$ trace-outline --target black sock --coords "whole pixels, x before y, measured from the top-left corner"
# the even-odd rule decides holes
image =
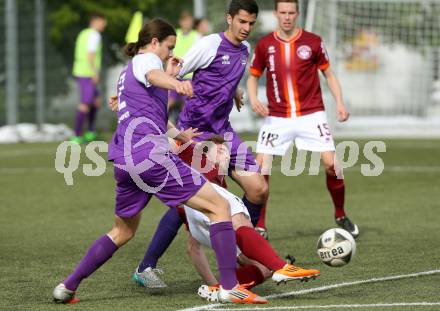
[[[242,201],[243,199],[243,202],[247,208],[249,212],[253,226],[255,227],[260,217],[263,204],[256,204],[249,201],[246,197],[247,196],[243,196]]]

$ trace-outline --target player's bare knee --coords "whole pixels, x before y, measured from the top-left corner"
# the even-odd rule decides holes
[[[102,106],[102,99],[99,97],[95,99],[94,103],[94,107],[97,108],[101,108]]]
[[[84,104],[80,104],[78,107],[78,109],[79,111],[84,113],[88,113],[90,108],[89,107],[88,105]]]
[[[241,227],[248,227],[253,228],[253,226],[251,222],[247,216],[243,213],[237,213],[239,214],[234,214],[232,217],[232,222],[234,230],[236,230]]]
[[[125,244],[129,241],[135,236],[135,232],[133,229],[126,227],[117,226],[115,225],[108,234],[115,243],[119,247]]]
[[[268,186],[266,181],[262,178],[261,178],[258,183],[255,183],[252,188],[247,191],[246,192],[246,197],[252,201],[252,202],[257,203],[264,201],[268,194]]]

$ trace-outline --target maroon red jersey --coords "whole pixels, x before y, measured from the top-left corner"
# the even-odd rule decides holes
[[[190,166],[191,166],[193,160],[199,162],[202,169],[207,165],[207,158],[205,154],[201,152],[194,153],[194,145],[191,144],[181,151],[178,155],[181,160]],[[209,181],[218,185],[224,188],[227,188],[226,179],[225,181],[225,176],[219,174],[219,171],[217,167],[215,167],[208,172],[202,174],[209,180]],[[176,208],[183,223],[185,224],[187,231],[189,231],[188,223],[183,205]]]
[[[179,158],[184,162],[190,166],[192,166],[192,161],[197,161],[200,165],[201,168],[205,168],[207,164],[207,158],[205,154],[201,152],[202,151],[194,153],[194,145],[191,144],[178,154]],[[202,174],[211,182],[223,188],[227,188],[226,180],[224,175],[220,175],[218,167],[215,166],[208,172]]]
[[[328,56],[323,42],[319,36],[301,29],[300,29],[297,35],[289,41],[285,41],[280,38],[276,32],[272,32],[261,39],[257,44],[250,69],[250,73],[259,78],[265,70],[267,79],[266,90],[269,106],[269,115],[279,117],[288,117],[305,115],[324,110],[318,70],[324,71],[330,66]]]

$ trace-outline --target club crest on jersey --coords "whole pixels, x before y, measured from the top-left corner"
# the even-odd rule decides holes
[[[301,45],[297,50],[297,54],[300,59],[306,60],[310,58],[312,54],[312,49],[307,45]]]
[[[242,55],[241,58],[241,65],[244,65],[244,67],[247,63],[247,59],[249,58],[245,55]]]
[[[226,54],[227,55],[223,55],[222,58],[222,64],[225,65],[229,65],[230,63],[230,56]]]
[[[274,46],[269,46],[268,48],[268,52],[269,54],[273,54],[277,51],[276,50]]]

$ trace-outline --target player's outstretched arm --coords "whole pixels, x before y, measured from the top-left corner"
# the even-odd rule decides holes
[[[150,71],[146,75],[147,81],[153,85],[157,87],[166,89],[171,90],[175,90],[179,94],[187,96],[192,97],[193,93],[192,85],[190,81],[180,81],[171,76],[162,70],[155,69]]]
[[[258,82],[259,78],[251,74],[248,79],[247,82],[247,90],[252,109],[257,115],[264,117],[269,115],[269,112],[267,107],[261,103],[258,99]]]
[[[218,282],[211,270],[206,256],[199,242],[196,240],[189,234],[187,245],[187,252],[198,273],[206,283],[209,286],[217,285]]]
[[[323,73],[326,79],[327,83],[328,86],[336,103],[336,109],[338,121],[341,122],[347,121],[349,117],[349,113],[346,108],[343,101],[342,90],[340,84],[338,80],[331,69],[329,68],[322,72]]]

